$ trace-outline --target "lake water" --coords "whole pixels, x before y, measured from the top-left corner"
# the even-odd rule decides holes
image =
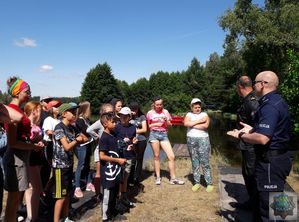
[[[220,112],[219,114],[212,115],[211,120],[209,128],[209,132],[210,140],[212,148],[212,153],[218,152],[226,162],[234,166],[240,165],[241,159],[240,151],[237,148],[237,140],[233,138],[226,135],[227,131],[235,128],[236,122],[229,119],[224,119]],[[182,126],[173,126],[169,128],[169,138],[171,143],[174,144],[178,143],[185,144],[186,142],[186,127]],[[290,147],[294,150],[299,150],[299,137],[292,138]],[[145,160],[152,159],[153,154],[150,145],[148,144],[146,149],[144,158]],[[161,159],[165,158],[164,152],[161,152]]]

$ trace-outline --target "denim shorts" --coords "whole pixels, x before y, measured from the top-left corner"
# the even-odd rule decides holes
[[[165,131],[157,131],[151,130],[150,133],[149,138],[149,142],[158,141],[169,141],[167,132]]]

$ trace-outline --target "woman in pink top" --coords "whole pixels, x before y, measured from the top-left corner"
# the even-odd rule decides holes
[[[160,168],[160,146],[164,151],[168,158],[169,167],[170,175],[170,184],[184,185],[184,181],[177,179],[175,175],[175,157],[170,143],[168,138],[167,131],[168,126],[171,125],[171,116],[167,110],[163,108],[163,101],[160,97],[156,97],[153,101],[153,108],[147,114],[147,119],[150,130],[149,142],[152,148],[154,157],[154,165],[156,176],[155,185],[161,185]]]

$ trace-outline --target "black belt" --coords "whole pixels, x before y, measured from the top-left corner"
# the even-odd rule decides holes
[[[269,158],[278,156],[284,154],[288,152],[288,150],[284,149],[278,149],[276,150],[269,150],[259,153],[258,151],[257,155],[257,159],[260,159],[267,162],[269,161]]]

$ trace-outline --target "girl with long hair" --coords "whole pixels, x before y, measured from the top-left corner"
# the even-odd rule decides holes
[[[79,104],[78,115],[78,117],[76,121],[76,126],[80,133],[82,133],[87,137],[90,139],[86,142],[75,147],[74,151],[76,156],[78,160],[77,168],[75,174],[75,194],[74,192],[75,197],[79,198],[83,197],[83,193],[80,186],[81,175],[83,176],[86,182],[86,191],[90,191],[95,192],[95,188],[93,184],[92,183],[92,174],[90,170],[90,158],[92,154],[92,144],[93,138],[86,132],[87,128],[91,125],[90,118],[89,120],[91,113],[90,104],[88,101],[84,101]]]
[[[161,185],[160,166],[160,148],[162,148],[166,154],[168,159],[168,163],[170,174],[170,184],[175,185],[183,185],[185,182],[176,178],[175,171],[175,156],[167,134],[168,130],[168,126],[172,125],[171,122],[171,116],[169,112],[163,107],[163,100],[159,97],[155,97],[153,100],[152,110],[147,113],[147,118],[148,124],[150,129],[149,142],[152,148],[154,157],[154,165],[156,176],[155,185]]]
[[[30,154],[29,163],[29,171],[28,175],[29,181],[29,188],[25,192],[25,196],[27,212],[27,219],[25,220],[31,221],[35,221],[38,217],[40,195],[42,191],[42,183],[40,174],[42,163],[42,159],[44,154],[43,150],[32,150]],[[24,112],[26,116],[27,116],[31,123],[31,130],[30,141],[33,143],[38,143],[43,144],[42,130],[39,125],[41,114],[41,106],[39,102],[33,101],[29,101],[24,107]]]
[[[139,185],[142,180],[141,174],[142,172],[143,160],[144,154],[147,144],[146,131],[147,133],[147,124],[145,115],[143,113],[140,108],[139,104],[136,102],[131,102],[129,106],[132,112],[132,118],[130,122],[136,127],[137,138],[138,142],[135,146],[136,158],[136,163],[134,173],[134,184]]]

